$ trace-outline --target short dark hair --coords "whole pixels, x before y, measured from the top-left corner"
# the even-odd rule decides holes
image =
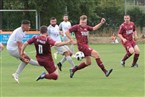
[[[42,34],[47,33],[47,26],[41,26],[40,29],[40,33]]]
[[[56,18],[55,17],[51,17],[50,20],[55,20]]]
[[[21,24],[30,24],[30,21],[28,20],[22,20]]]

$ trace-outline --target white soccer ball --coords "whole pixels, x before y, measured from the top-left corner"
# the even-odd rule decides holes
[[[79,61],[81,61],[85,56],[83,52],[79,51],[75,54],[76,59]]]

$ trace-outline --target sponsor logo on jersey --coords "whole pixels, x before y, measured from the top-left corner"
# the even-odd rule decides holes
[[[44,44],[47,42],[42,40],[37,39],[37,42]]]
[[[82,36],[88,36],[89,35],[89,31],[83,31],[81,32]]]
[[[133,30],[126,30],[126,34],[128,35],[133,33]]]

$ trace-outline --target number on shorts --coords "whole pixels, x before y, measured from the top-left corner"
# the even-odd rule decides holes
[[[43,46],[42,45],[38,45],[38,50],[39,54],[43,54]]]

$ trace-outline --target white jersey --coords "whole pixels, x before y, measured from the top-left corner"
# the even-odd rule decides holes
[[[71,27],[71,23],[68,21],[66,22],[64,21],[60,23],[59,28],[60,29],[63,31],[64,36],[66,36],[65,32],[66,34],[66,30],[67,32],[70,27]]]
[[[54,41],[61,42],[60,33],[59,26],[57,25],[56,24],[54,28],[52,25],[49,25],[47,29],[48,29],[48,33],[49,37],[51,37]]]
[[[22,41],[25,36],[25,31],[24,33],[21,27],[20,27],[16,29],[15,29],[11,35],[10,36],[7,43],[7,50],[17,50],[18,48],[17,41],[22,42]]]

